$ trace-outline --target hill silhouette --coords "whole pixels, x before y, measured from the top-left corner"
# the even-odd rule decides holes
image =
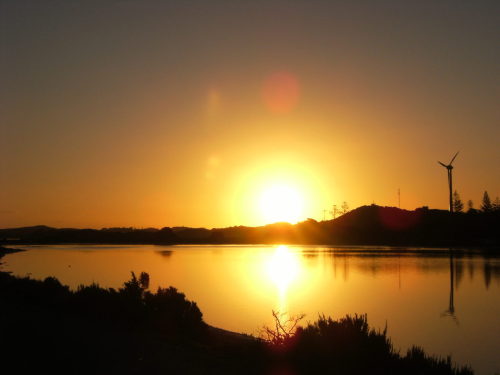
[[[106,243],[113,244],[271,244],[276,243],[299,244],[351,245],[434,246],[500,246],[500,211],[489,212],[451,213],[444,210],[421,208],[412,211],[391,207],[372,205],[360,207],[333,220],[321,221],[310,219],[296,224],[284,223],[277,223],[256,227],[239,226],[209,229],[203,228],[173,227],[137,229],[133,228],[112,228],[94,229],[54,228],[43,226],[4,229],[0,229],[0,243],[7,244]]]

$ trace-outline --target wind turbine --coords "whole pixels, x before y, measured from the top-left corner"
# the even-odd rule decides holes
[[[441,165],[447,169],[448,176],[449,192],[449,209],[451,213],[453,213],[453,209],[452,190],[452,171],[453,167],[452,164],[459,152],[457,152],[448,165],[445,164],[439,161],[437,162]]]

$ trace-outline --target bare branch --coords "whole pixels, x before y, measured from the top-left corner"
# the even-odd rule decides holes
[[[274,329],[264,326],[261,332],[261,338],[270,344],[279,346],[283,345],[291,339],[295,334],[297,330],[297,326],[301,320],[305,317],[305,314],[301,314],[296,316],[289,316],[288,318],[286,313],[280,313],[277,311],[272,310],[272,314],[274,319]]]

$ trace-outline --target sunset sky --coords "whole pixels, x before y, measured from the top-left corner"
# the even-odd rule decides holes
[[[444,209],[448,208],[446,171],[436,160],[448,163],[457,150],[461,151],[454,163],[454,183],[464,202],[471,198],[478,207],[485,189],[493,199],[500,194],[500,1],[492,1],[228,1],[164,1],[134,0],[80,1],[0,0],[0,228],[42,224],[59,227],[166,226],[203,226],[260,225],[280,218],[265,208],[275,204],[295,221],[308,218],[323,219],[322,210],[346,201],[351,208],[366,204],[398,206],[397,188],[401,189],[401,208],[412,209],[425,205]]]

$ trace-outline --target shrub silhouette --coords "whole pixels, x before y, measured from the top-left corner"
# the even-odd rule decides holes
[[[411,348],[404,356],[394,351],[385,331],[379,332],[369,328],[366,315],[347,316],[337,321],[323,316],[304,327],[296,327],[302,316],[289,318],[275,327],[277,335],[271,335],[267,341],[211,328],[205,324],[198,306],[172,287],[159,289],[154,293],[149,291],[149,275],[141,274],[138,279],[134,274],[119,290],[102,288],[97,284],[80,287],[74,292],[52,277],[41,281],[16,277],[0,272],[0,318],[4,323],[0,329],[0,357],[5,368],[13,367],[20,373],[34,372],[47,373],[54,372],[128,374],[150,373],[215,374],[261,374],[282,373],[305,374],[472,374],[468,368],[457,369],[453,367],[450,358],[442,359],[428,356],[418,347]],[[283,317],[274,313],[275,320]]]
[[[173,287],[165,288],[159,287],[156,293],[148,292],[150,276],[143,271],[138,279],[133,271],[130,280],[125,282],[122,288],[118,290],[101,288],[97,283],[89,286],[80,286],[74,296],[79,309],[96,318],[105,318],[112,319],[129,328],[145,325],[158,330],[165,334],[176,336],[181,335],[194,335],[202,333],[205,327],[201,312],[196,303],[187,300],[185,295]]]
[[[291,358],[302,371],[311,370],[322,373],[327,367],[340,373],[349,372],[360,373],[364,370],[368,371],[378,367],[387,369],[389,363],[394,356],[391,342],[386,335],[386,331],[378,332],[369,328],[366,315],[354,315],[353,317],[349,315],[339,320],[334,320],[321,315],[317,321],[303,328],[299,328],[296,333],[297,339],[295,346],[291,350]]]
[[[147,292],[144,296],[145,307],[148,315],[148,319],[154,327],[164,333],[175,334],[193,334],[200,333],[205,327],[202,318],[202,314],[195,302],[188,301],[183,293],[178,292],[175,287],[163,288],[159,287],[155,294]]]
[[[470,375],[472,371],[466,367],[460,368],[453,368],[450,358],[442,359],[428,356],[418,347],[411,348],[406,355],[402,356],[395,351],[391,342],[387,335],[387,327],[382,331],[377,331],[369,327],[367,320],[367,315],[348,315],[338,320],[322,315],[314,322],[309,324],[305,327],[298,327],[292,335],[281,335],[285,340],[274,340],[273,334],[267,342],[283,349],[281,363],[287,363],[289,368],[293,368],[296,374],[430,374]],[[273,312],[273,315],[277,321],[279,317]],[[282,328],[276,328],[279,333]]]

